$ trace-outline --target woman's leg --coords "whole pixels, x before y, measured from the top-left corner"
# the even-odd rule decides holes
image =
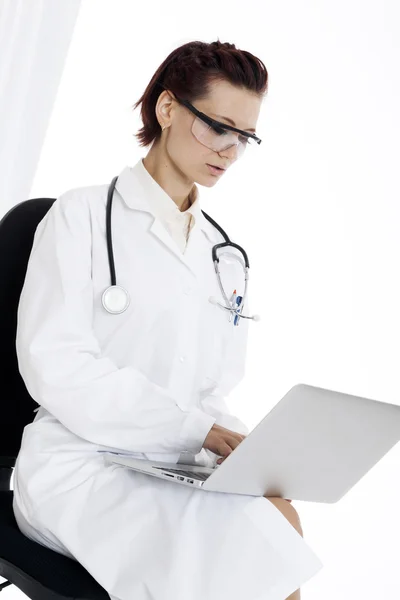
[[[278,497],[271,497],[265,496],[269,501],[273,503],[303,538],[303,532],[299,516],[297,512],[294,508],[291,503],[282,498]],[[285,600],[301,600],[300,589],[298,589]]]

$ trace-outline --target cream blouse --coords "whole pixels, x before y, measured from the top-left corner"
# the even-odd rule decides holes
[[[195,183],[189,195],[191,204],[187,210],[181,212],[176,204],[172,199],[152,177],[143,164],[142,158],[137,165],[141,167],[143,183],[147,192],[146,197],[151,207],[153,214],[159,218],[184,255],[187,243],[190,233],[196,222],[196,216],[200,212],[199,192]]]

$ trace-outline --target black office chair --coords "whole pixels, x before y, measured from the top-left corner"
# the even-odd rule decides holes
[[[0,357],[1,403],[0,432],[0,577],[7,579],[0,586],[0,592],[9,585],[15,585],[32,600],[109,600],[110,596],[78,562],[34,542],[21,533],[15,520],[12,507],[13,493],[10,489],[11,475],[20,446],[24,427],[33,421],[34,415],[33,411],[38,405],[29,394],[18,369],[15,343],[18,305],[36,228],[55,200],[51,198],[39,198],[24,201],[13,207],[7,212],[0,222]]]

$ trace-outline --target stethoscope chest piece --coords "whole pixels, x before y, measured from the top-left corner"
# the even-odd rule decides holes
[[[118,314],[124,312],[128,307],[130,303],[129,295],[126,289],[118,285],[112,285],[105,290],[102,295],[102,304],[105,310],[112,314]]]

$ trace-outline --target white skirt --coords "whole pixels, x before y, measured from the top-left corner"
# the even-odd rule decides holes
[[[54,485],[54,494],[33,498],[40,486],[30,483],[19,456],[14,473],[14,511],[19,528],[30,539],[78,561],[108,593],[113,600],[183,600],[284,600],[320,570],[323,564],[302,537],[273,504],[265,498],[201,491],[114,465],[107,466],[97,461],[96,471],[69,486],[65,479]]]

